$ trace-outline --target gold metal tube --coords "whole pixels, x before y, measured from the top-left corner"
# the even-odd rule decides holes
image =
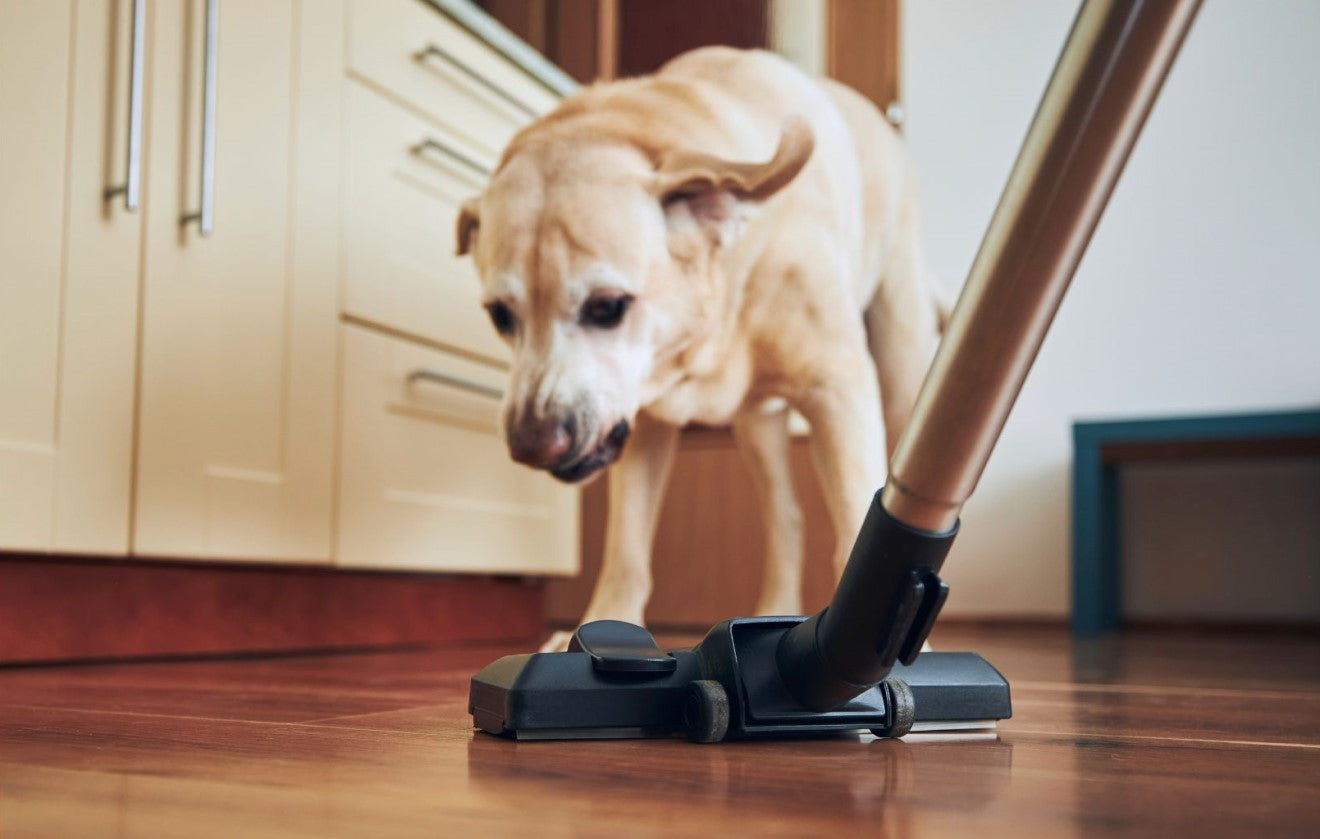
[[[891,516],[913,527],[939,533],[951,528],[976,485],[1049,326],[1166,75],[1196,14],[1201,0],[1087,0],[1078,14],[920,393],[912,417],[897,446],[881,502]]]

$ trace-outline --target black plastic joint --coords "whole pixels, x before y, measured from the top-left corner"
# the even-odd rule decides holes
[[[815,710],[833,710],[883,680],[897,660],[914,661],[947,595],[948,588],[937,575],[959,528],[957,524],[942,534],[915,529],[891,517],[881,504],[881,492],[876,492],[831,603],[827,609],[784,634],[778,647],[777,660],[782,680],[800,703]]]

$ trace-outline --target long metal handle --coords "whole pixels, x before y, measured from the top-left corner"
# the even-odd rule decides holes
[[[496,400],[502,400],[504,395],[503,391],[497,388],[473,382],[426,368],[418,368],[409,373],[407,380],[410,385],[419,380],[433,382]]]
[[[215,166],[216,108],[217,51],[219,0],[206,0],[206,8],[203,85],[202,146],[200,193],[200,208],[198,212],[183,216],[180,221],[184,224],[197,220],[201,236],[209,236],[214,230]]]
[[[1078,14],[922,389],[910,421],[898,442],[882,499],[884,508],[901,523],[930,532],[947,532],[976,485],[1049,326],[1166,75],[1197,12],[1201,0],[1088,0]]]
[[[133,0],[129,76],[128,126],[126,162],[126,178],[124,186],[108,188],[105,193],[106,200],[123,194],[125,210],[136,211],[140,203],[142,116],[145,23],[145,0]]]
[[[489,177],[491,173],[490,168],[450,145],[436,138],[427,136],[413,146],[411,150],[416,154],[429,150],[438,151],[468,168],[483,178]]]
[[[483,88],[531,117],[539,116],[538,111],[493,83],[483,75],[452,54],[432,41],[414,54],[414,59],[422,63],[431,58],[437,58],[449,65]]]
[[[884,679],[897,659],[911,663],[948,593],[937,573],[957,532],[959,511],[976,484],[1047,329],[1166,74],[1195,15],[1200,0],[1087,0],[1075,22],[918,399],[914,415],[900,438],[887,484],[868,512],[829,607],[783,634],[775,655],[781,678],[800,703],[816,710],[834,709]]]

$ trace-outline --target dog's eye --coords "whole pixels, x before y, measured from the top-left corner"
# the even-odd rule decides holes
[[[608,329],[616,327],[620,323],[633,299],[630,295],[615,297],[602,297],[590,299],[581,309],[581,322],[585,325]]]
[[[487,305],[486,309],[495,328],[501,335],[510,335],[514,332],[516,325],[516,317],[505,303],[496,302]]]

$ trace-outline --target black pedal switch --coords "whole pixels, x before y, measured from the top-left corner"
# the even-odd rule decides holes
[[[609,673],[657,674],[671,673],[677,669],[677,659],[660,649],[652,635],[643,627],[617,620],[599,620],[578,627],[568,648],[568,652],[584,652],[590,655],[594,671]]]

